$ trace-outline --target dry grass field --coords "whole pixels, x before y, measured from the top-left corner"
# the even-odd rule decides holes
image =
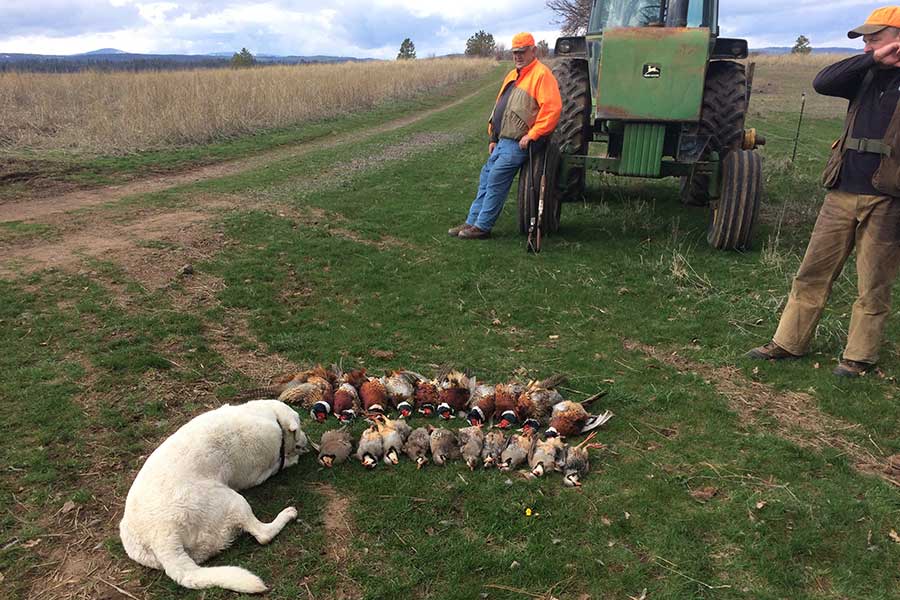
[[[437,59],[402,62],[373,62],[287,66],[233,70],[204,70],[133,73],[102,73],[50,74],[0,73],[0,113],[5,123],[0,133],[0,150],[63,150],[69,152],[98,154],[123,153],[209,142],[265,130],[284,127],[338,115],[368,110],[382,103],[403,100],[446,85],[479,77],[495,66],[492,60]]]

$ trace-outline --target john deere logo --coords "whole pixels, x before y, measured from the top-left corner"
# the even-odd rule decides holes
[[[661,69],[660,65],[656,64],[643,64],[643,78],[659,78],[661,75]]]

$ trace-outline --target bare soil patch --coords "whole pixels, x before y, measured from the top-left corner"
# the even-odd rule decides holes
[[[326,540],[326,554],[329,559],[333,560],[336,574],[341,581],[330,597],[334,600],[356,600],[364,596],[358,583],[347,575],[347,565],[353,560],[351,542],[356,536],[351,518],[349,514],[350,502],[349,498],[338,493],[336,489],[330,485],[323,483],[315,486],[316,491],[325,497],[323,504],[322,517]]]
[[[640,352],[657,361],[668,365],[682,372],[695,374],[714,386],[716,390],[728,400],[729,407],[737,413],[742,423],[753,427],[761,417],[774,420],[775,434],[801,447],[819,450],[825,447],[831,447],[848,456],[855,468],[864,473],[876,475],[900,488],[900,481],[893,472],[890,458],[877,456],[844,436],[843,432],[862,427],[823,413],[819,408],[815,398],[808,394],[800,392],[780,392],[763,383],[747,379],[740,370],[732,366],[715,366],[691,360],[671,350],[664,350],[632,340],[625,340],[623,344],[625,349],[632,352]]]

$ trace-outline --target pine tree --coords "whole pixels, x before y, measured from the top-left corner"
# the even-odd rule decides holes
[[[812,48],[810,44],[810,40],[804,35],[800,35],[797,39],[794,45],[791,50],[791,53],[796,54],[808,54],[812,52]]]
[[[411,39],[407,37],[403,41],[400,46],[399,52],[397,56],[397,60],[408,60],[416,58],[416,53],[415,46]]]
[[[469,56],[475,56],[488,57],[492,55],[495,49],[495,43],[493,35],[480,30],[468,39],[466,45],[465,54]]]
[[[231,65],[234,67],[248,67],[253,66],[257,61],[247,48],[242,48],[240,52],[233,55],[231,59]]]

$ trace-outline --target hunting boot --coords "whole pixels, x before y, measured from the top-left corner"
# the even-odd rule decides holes
[[[457,236],[461,239],[486,239],[491,237],[491,232],[487,230],[484,230],[474,226],[469,227],[469,228],[461,230]]]
[[[833,374],[840,377],[855,378],[863,376],[869,371],[874,368],[875,364],[866,363],[842,358],[833,371]]]
[[[774,340],[762,346],[754,348],[745,354],[745,357],[754,359],[767,360],[791,360],[800,358],[800,356],[791,353],[777,345]]]
[[[448,230],[448,235],[451,237],[458,237],[461,232],[471,227],[473,227],[467,223],[462,224],[454,227]]]

